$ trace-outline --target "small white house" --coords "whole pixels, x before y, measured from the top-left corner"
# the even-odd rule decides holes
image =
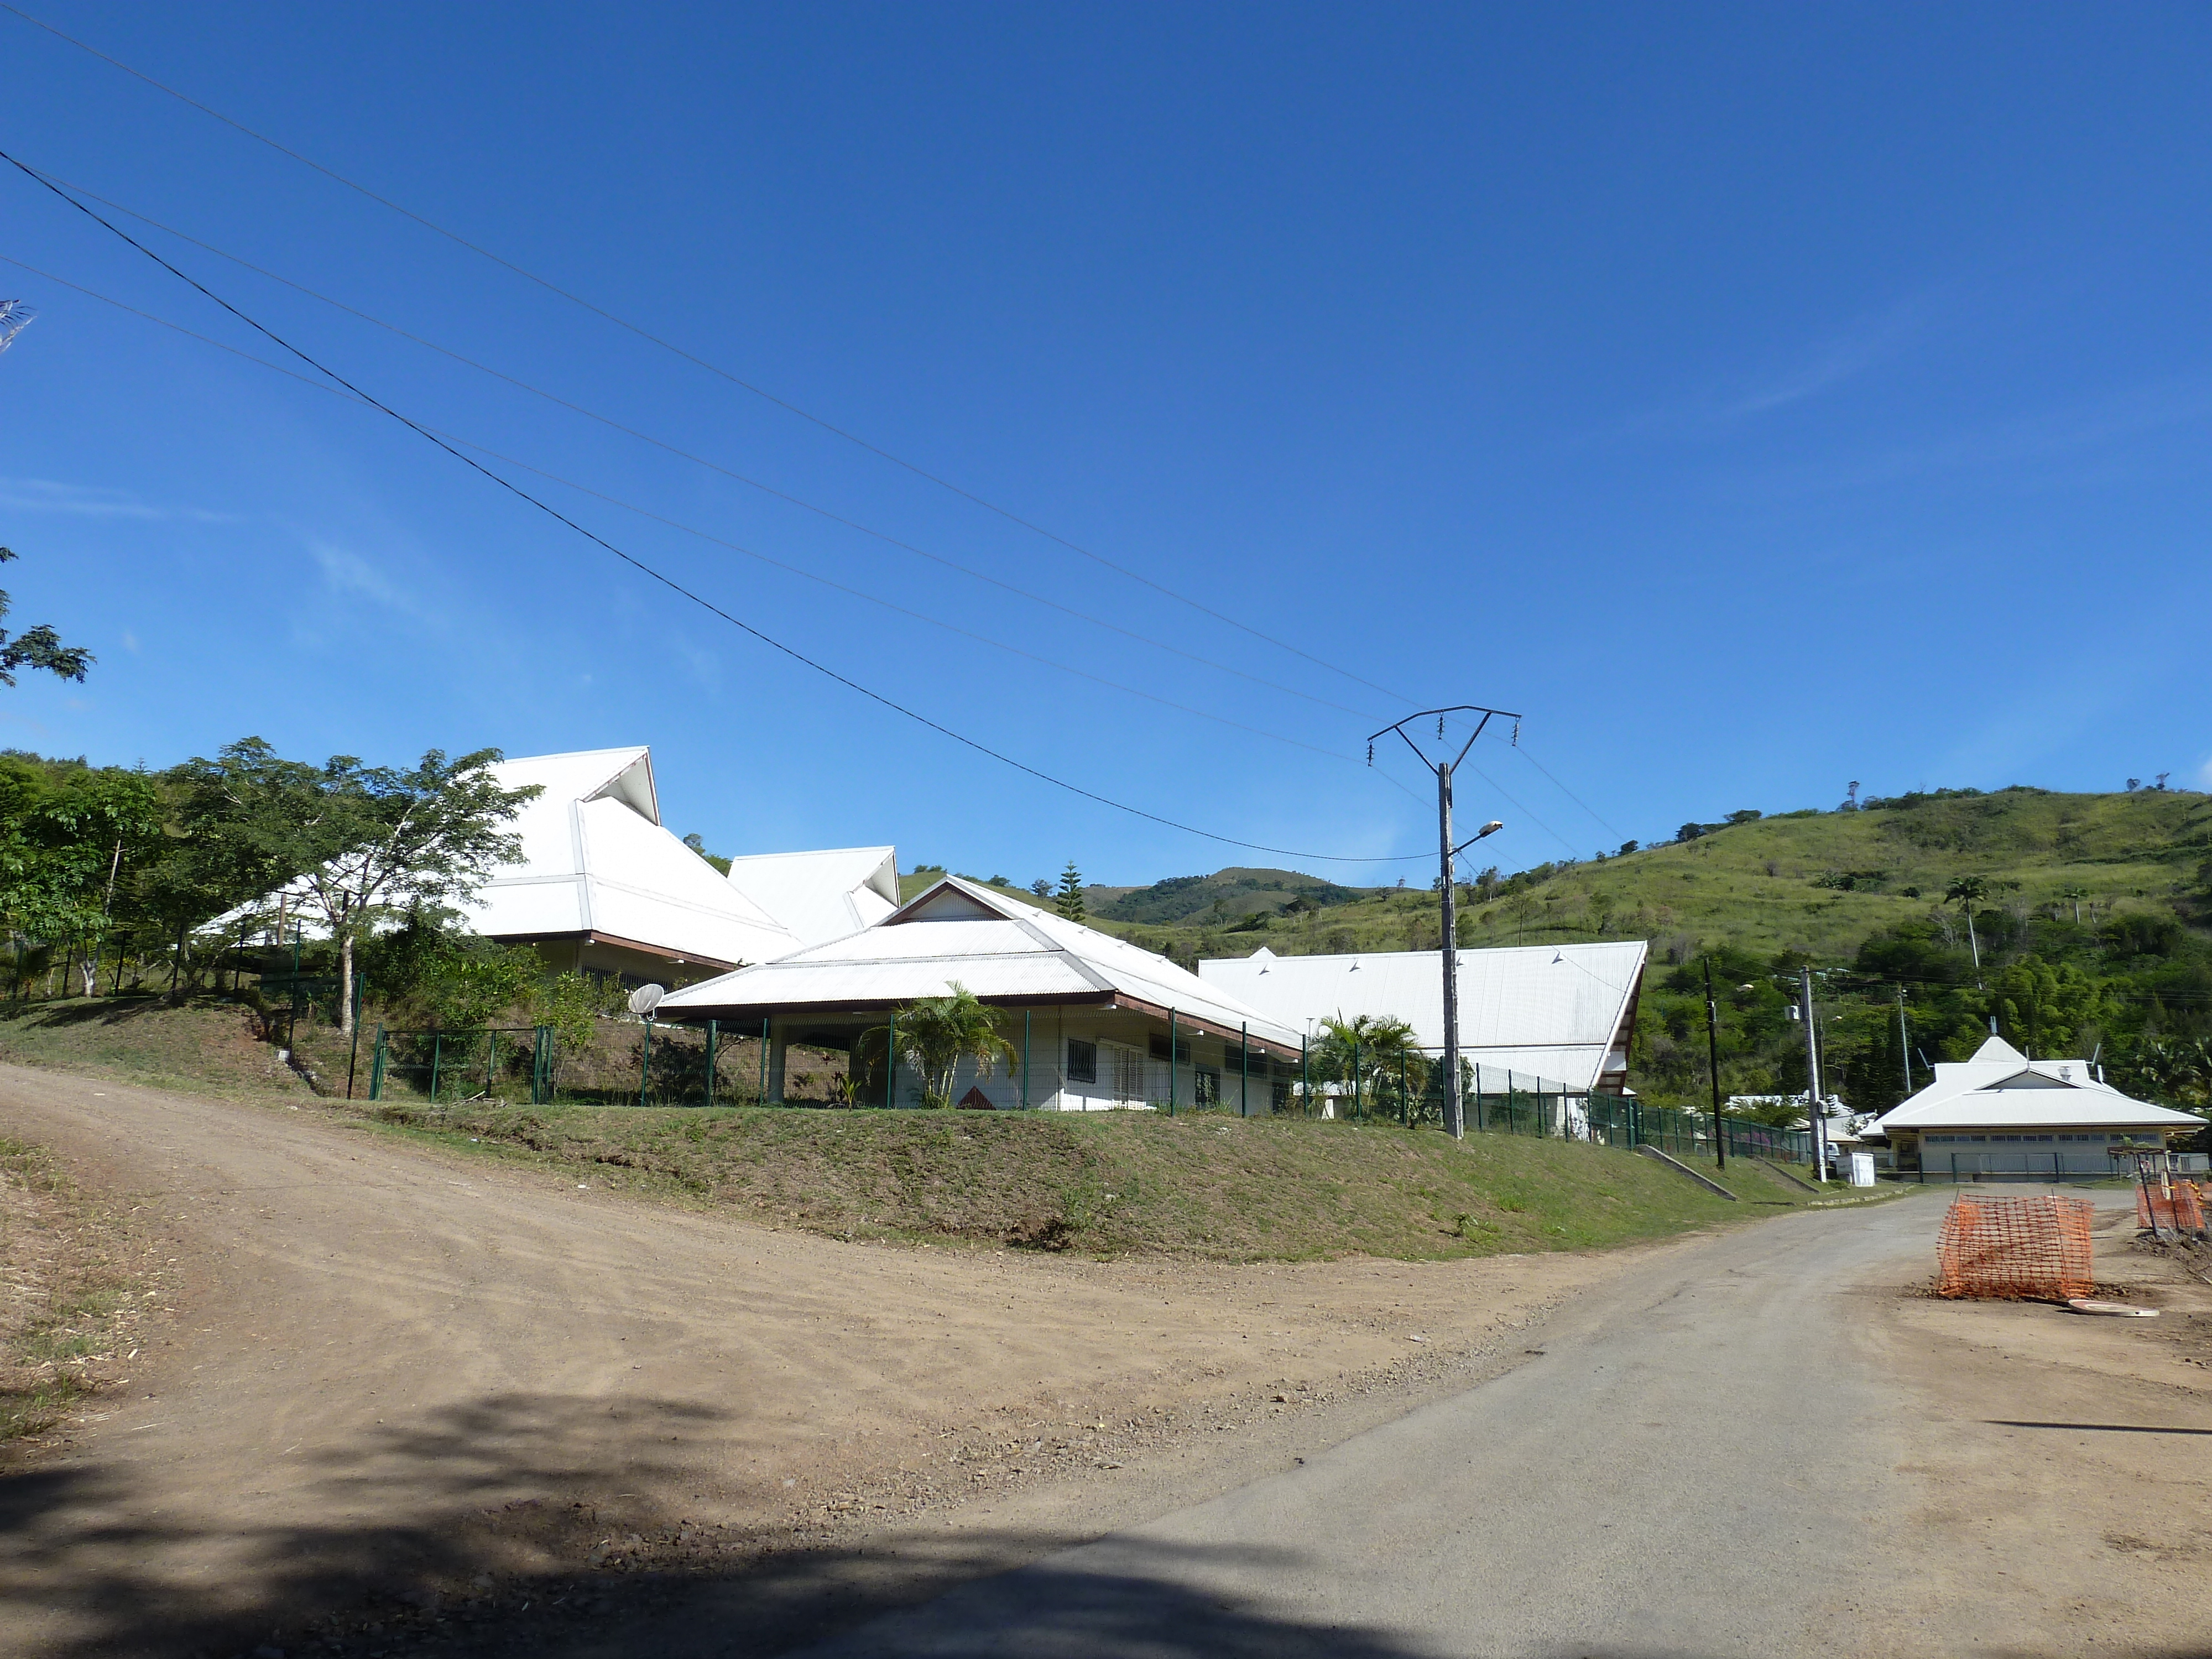
[[[964,1060],[952,1083],[955,1103],[974,1108],[1080,1110],[1204,1106],[1259,1116],[1289,1101],[1301,1076],[1301,1033],[1231,998],[1164,957],[981,884],[948,876],[868,927],[675,992],[660,1003],[658,1017],[769,1037],[769,1099],[781,1099],[785,1052],[791,1042],[852,1051],[868,1032],[883,1032],[898,1006],[963,987],[999,1013],[1000,1029],[1014,1047],[1014,1063],[986,1075]],[[916,1103],[911,1070],[897,1077],[855,1071],[864,1100],[905,1107]]]
[[[2078,1179],[2114,1174],[2113,1148],[2162,1149],[2206,1127],[2203,1118],[2131,1099],[2103,1082],[2089,1062],[2077,1060],[2031,1060],[1994,1035],[1967,1061],[1937,1063],[1934,1080],[1861,1133],[1869,1145],[1887,1145],[1894,1173],[1901,1179],[1951,1181],[1988,1176],[2051,1180]]]

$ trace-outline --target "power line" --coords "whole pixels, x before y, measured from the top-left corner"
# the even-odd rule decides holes
[[[1365,857],[1319,854],[1254,843],[1190,826],[1100,794],[1036,769],[952,729],[867,687],[750,624],[591,531],[399,411],[385,404],[258,322],[5,151],[0,149],[0,161],[7,161],[198,293],[367,404],[395,420],[476,472],[655,581],[787,657],[884,708],[981,754],[1073,794],[1178,831],[1224,844],[1284,857],[1341,863],[1389,864],[1418,861],[1420,856]]]
[[[1402,695],[1249,625],[1085,547],[870,441],[501,256],[87,43],[3,0],[0,9],[443,238],[653,345],[860,448],[1025,530],[1237,629],[1360,684],[1403,702]]]
[[[1216,724],[1352,764],[1359,764],[1358,757],[1165,698],[911,609],[595,489],[442,428],[425,427],[431,434],[632,514],[866,603],[1056,670]],[[373,408],[367,400],[210,337],[7,255],[0,254],[1,261],[136,317],[225,351],[343,402]],[[1403,791],[1405,785],[1385,774],[1387,781]]]
[[[42,181],[53,184],[354,318],[559,407],[778,500],[909,554],[1064,614],[1191,661],[1340,713],[1371,719],[1371,712],[1337,703],[1146,635],[920,547],[663,440],[283,276],[57,175],[31,168]]]
[[[437,437],[638,516],[882,609],[1070,675],[1235,730],[1356,765],[1359,757],[1163,697],[902,605],[598,489],[442,428],[427,426],[424,429]],[[362,399],[258,356],[2,253],[0,261],[204,343],[212,345],[346,403],[370,406]],[[1395,777],[1387,778],[1395,787],[1406,787]]]
[[[596,489],[448,431],[429,427],[426,432],[611,505],[866,602],[1060,670],[1198,717],[1330,757],[1357,764],[1357,757],[1182,704],[1028,652],[902,606]],[[0,253],[0,261],[128,314],[224,352],[335,398],[369,408],[380,407],[366,398],[313,378],[11,256]],[[1425,808],[1425,799],[1382,764],[1373,770],[1394,787]],[[1468,767],[1542,829],[1571,847],[1471,763]]]
[[[1558,789],[1610,834],[1621,836],[1623,833],[1606,820],[1546,768],[1524,747],[1516,742],[1513,747],[1533,766],[1553,783]]]

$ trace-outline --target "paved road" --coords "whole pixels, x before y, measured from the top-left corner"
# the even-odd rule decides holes
[[[1176,1656],[1743,1656],[1883,1651],[1853,1604],[1882,1593],[1868,1581],[1876,1542],[1915,1501],[1901,1473],[1898,1397],[1851,1304],[1927,1274],[1938,1200],[1915,1196],[1869,1210],[1803,1214],[1662,1258],[1650,1273],[1595,1292],[1551,1322],[1541,1357],[1493,1382],[1320,1454],[1287,1474],[957,1591],[807,1651],[810,1659],[921,1655],[1063,1659]]]

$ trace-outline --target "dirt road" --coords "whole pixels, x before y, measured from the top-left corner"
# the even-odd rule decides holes
[[[1622,1271],[1632,1255],[1220,1268],[850,1245],[634,1200],[496,1156],[450,1154],[300,1109],[199,1099],[0,1066],[0,1130],[53,1148],[151,1246],[165,1312],[141,1324],[141,1352],[75,1429],[29,1452],[0,1485],[0,1650],[27,1654],[219,1652],[328,1640],[351,1652],[398,1651],[418,1640],[601,1651],[685,1578],[746,1572],[749,1650],[769,1651],[818,1625],[830,1601],[851,1616],[1243,1480],[1447,1389],[1521,1360],[1520,1328],[1565,1296]]]
[[[1541,1358],[1246,1487],[960,1589],[806,1651],[806,1659],[1108,1659],[1108,1656],[1368,1659],[1911,1656],[1952,1659],[2112,1654],[2181,1659],[2212,1652],[2212,1290],[2128,1251],[2132,1211],[2107,1211],[2100,1276],[2164,1309],[2159,1321],[2087,1319],[2049,1304],[1952,1304],[1900,1292],[1925,1276],[1940,1194],[1862,1211],[1797,1216],[1660,1258],[1580,1297],[1547,1322]]]

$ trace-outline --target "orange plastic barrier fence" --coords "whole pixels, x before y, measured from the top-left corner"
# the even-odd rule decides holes
[[[2203,1191],[2197,1183],[2177,1180],[2172,1182],[2172,1198],[2169,1200],[2154,1183],[2138,1182],[2136,1191],[2138,1227],[2148,1231],[2155,1225],[2161,1231],[2203,1233],[2206,1228]]]
[[[1944,1218],[1939,1238],[1939,1296],[1956,1297],[2046,1299],[2062,1301],[2094,1293],[2090,1230],[2094,1207],[2089,1200],[2060,1197],[1998,1198],[1962,1195],[1954,1200]]]

